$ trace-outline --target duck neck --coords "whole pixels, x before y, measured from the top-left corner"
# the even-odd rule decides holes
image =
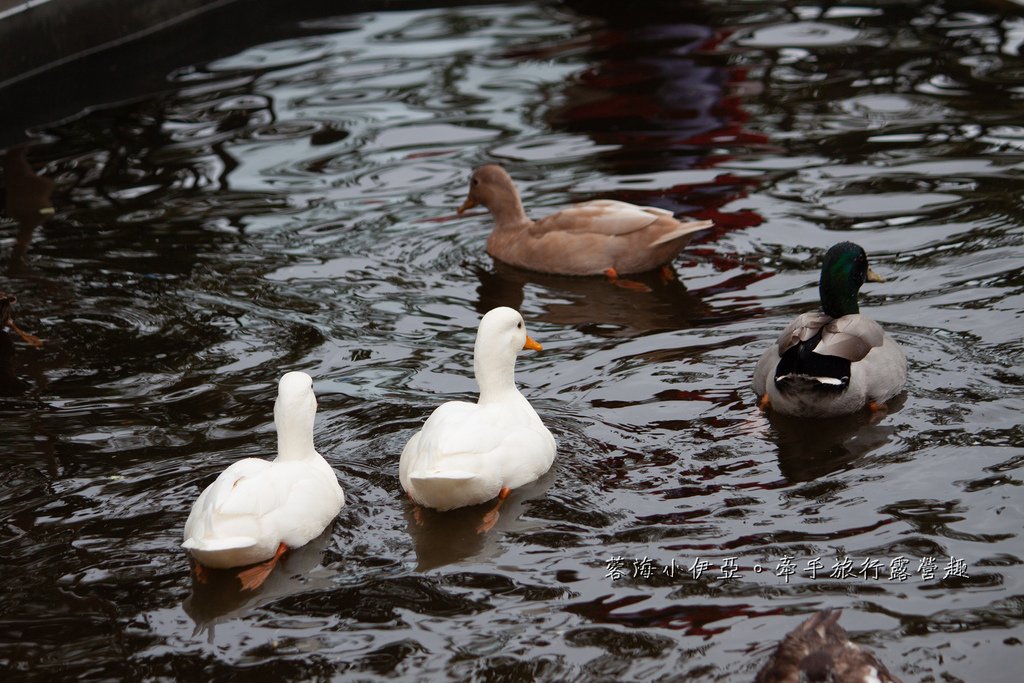
[[[510,395],[519,395],[514,378],[515,356],[508,358],[498,350],[481,348],[478,343],[474,355],[474,366],[475,376],[480,390],[478,403],[484,403],[498,401]]]
[[[278,458],[285,460],[300,460],[317,455],[313,442],[313,423],[315,415],[295,415],[283,416],[275,415],[275,423],[277,432]]]
[[[819,287],[819,293],[823,312],[833,318],[838,318],[859,313],[858,294],[859,288],[853,284],[848,273],[835,273],[823,274]]]
[[[531,222],[527,216],[516,188],[512,187],[509,197],[510,201],[506,201],[494,202],[494,206],[489,206],[488,208],[494,218],[497,229],[510,228],[519,228]]]
[[[824,313],[833,318],[838,318],[859,313],[858,296],[860,288],[865,282],[870,272],[865,254],[862,248],[853,243],[844,242],[831,247],[825,256],[819,281],[819,295]]]

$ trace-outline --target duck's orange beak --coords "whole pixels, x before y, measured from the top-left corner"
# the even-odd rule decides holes
[[[457,212],[461,216],[466,210],[476,207],[477,203],[471,197],[467,197],[467,198],[458,209]]]
[[[542,351],[542,346],[528,335],[527,334],[523,349],[527,350]]]

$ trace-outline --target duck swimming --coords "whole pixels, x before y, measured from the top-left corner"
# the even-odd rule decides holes
[[[474,370],[480,393],[477,403],[454,401],[445,403],[434,410],[422,427],[406,444],[400,457],[399,476],[402,487],[415,503],[442,511],[482,503],[498,497],[498,502],[478,530],[485,531],[496,521],[498,508],[511,490],[536,480],[550,468],[556,451],[555,440],[530,404],[515,385],[514,370],[517,354],[524,349],[541,350],[540,345],[528,336],[522,316],[515,309],[500,307],[488,312],[481,320],[474,349]]]
[[[769,661],[760,671],[754,683],[900,683],[872,653],[852,642],[843,628],[837,622],[843,611],[826,609],[814,614],[790,632],[780,644]]]
[[[486,206],[494,218],[495,226],[487,242],[487,251],[493,257],[510,265],[545,273],[569,275],[606,275],[614,281],[619,275],[649,271],[670,262],[690,240],[695,232],[711,227],[712,221],[679,222],[668,210],[652,207],[644,207],[614,200],[594,200],[576,204],[536,221],[527,218],[518,192],[508,173],[500,165],[490,164],[474,169],[468,196],[458,210],[459,214],[478,205]]]
[[[802,417],[830,417],[853,413],[865,407],[879,409],[902,390],[907,377],[907,363],[903,352],[878,323],[859,313],[858,291],[865,282],[885,282],[871,270],[864,250],[857,244],[844,242],[831,247],[824,257],[819,287],[822,310],[799,315],[760,357],[753,376],[753,387],[762,407],[769,407],[783,414]]]
[[[280,379],[274,414],[278,446],[278,456],[272,461],[248,457],[230,465],[205,489],[194,503],[185,525],[183,546],[198,564],[197,575],[201,577],[203,568],[228,568],[259,564],[240,573],[243,588],[254,589],[261,585],[285,551],[304,545],[321,534],[344,506],[344,495],[334,470],[313,446],[313,427],[317,406],[310,376],[302,372],[289,372]]]

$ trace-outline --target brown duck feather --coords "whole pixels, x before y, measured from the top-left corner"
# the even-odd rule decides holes
[[[822,610],[804,621],[785,637],[768,662],[757,675],[754,683],[801,683],[805,682],[856,683],[901,683],[871,652],[853,643],[844,629],[837,623],[842,610]]]

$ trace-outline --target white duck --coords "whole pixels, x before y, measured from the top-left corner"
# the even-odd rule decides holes
[[[498,502],[478,530],[485,531],[496,523],[498,507],[511,490],[536,480],[551,467],[556,449],[555,440],[532,407],[519,391],[514,383],[514,368],[517,354],[524,349],[540,350],[541,346],[527,335],[522,317],[515,309],[500,307],[488,312],[481,320],[474,349],[474,372],[480,391],[478,403],[454,401],[443,404],[432,413],[421,430],[409,440],[402,452],[399,467],[400,484],[415,503],[440,510],[446,510],[482,503],[498,497]]]
[[[254,589],[264,581],[286,549],[302,546],[322,533],[344,505],[344,495],[334,471],[313,446],[313,427],[317,406],[310,376],[302,372],[290,372],[281,377],[274,413],[278,442],[278,456],[272,461],[248,457],[229,466],[195,501],[185,525],[183,546],[198,563],[196,576],[203,577],[203,568],[230,568],[262,563],[240,574],[244,588]]]

